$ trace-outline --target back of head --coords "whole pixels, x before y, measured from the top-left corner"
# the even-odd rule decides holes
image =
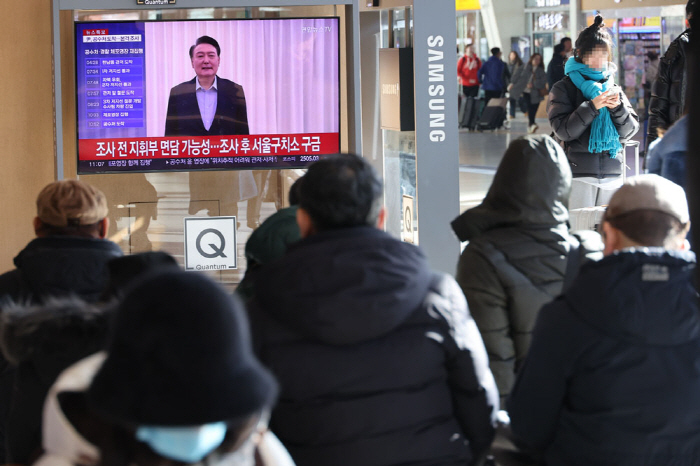
[[[612,39],[604,24],[602,16],[597,15],[592,25],[584,29],[579,35],[575,43],[575,51],[574,55],[577,61],[582,62],[583,57],[597,49],[602,48],[608,51],[608,61],[612,60],[612,48],[613,44]]]
[[[55,181],[46,186],[39,194],[36,201],[37,211],[37,216],[41,223],[41,230],[47,234],[62,235],[78,235],[94,226],[104,219],[108,213],[107,201],[105,195],[98,189],[86,183],[76,179]]]
[[[553,50],[554,55],[558,55],[565,51],[565,49],[564,45],[560,43],[554,46],[554,52]]]
[[[668,180],[657,175],[648,174],[630,178],[612,197],[606,212],[604,220],[608,222],[636,244],[647,247],[664,247],[669,248],[676,240],[684,238],[689,226],[690,219],[686,196],[683,188]]]
[[[375,226],[381,207],[382,184],[374,169],[360,156],[353,154],[340,154],[328,157],[311,165],[304,176],[298,191],[299,197],[299,207],[308,213],[317,231],[363,226]]]
[[[169,271],[146,277],[126,293],[116,312],[107,358],[93,380],[87,396],[93,410],[116,425],[151,429],[204,427],[237,424],[271,407],[276,396],[277,386],[272,376],[253,355],[247,320],[241,302],[204,275],[181,271]]]
[[[501,52],[500,48],[496,47],[495,47],[490,50],[492,56],[498,56]]]
[[[482,204],[465,212],[451,224],[460,241],[470,240],[493,228],[520,226],[552,226],[564,224],[568,219],[568,200],[571,188],[572,174],[564,151],[551,137],[543,135],[521,137],[510,144],[503,157],[487,194]]]

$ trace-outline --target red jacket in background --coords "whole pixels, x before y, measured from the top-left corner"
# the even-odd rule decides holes
[[[470,56],[464,55],[459,59],[457,66],[457,70],[460,82],[463,86],[479,86],[478,73],[481,66],[481,61],[474,53]]]

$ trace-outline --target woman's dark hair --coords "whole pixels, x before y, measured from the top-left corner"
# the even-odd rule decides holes
[[[605,48],[608,53],[608,60],[612,60],[612,38],[605,28],[602,16],[597,15],[594,20],[593,24],[582,31],[579,35],[575,43],[575,48],[574,57],[579,63],[583,63],[583,57],[597,48]]]
[[[513,50],[509,53],[515,55],[515,59],[514,63],[517,65],[521,65],[523,64],[522,60],[519,55],[518,52]]]
[[[540,68],[544,69],[544,66],[543,59],[542,55],[538,53],[534,53],[530,58],[528,62],[529,65],[532,66],[535,57],[540,57],[540,62],[538,66]],[[533,71],[534,73],[534,69],[533,67]]]

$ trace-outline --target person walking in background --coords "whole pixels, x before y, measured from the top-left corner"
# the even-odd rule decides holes
[[[557,44],[554,48],[554,53],[547,67],[547,76],[548,88],[551,90],[555,83],[564,78],[565,74],[564,68],[567,57],[563,44]]]
[[[565,37],[561,39],[560,44],[563,47],[565,55],[567,58],[571,56],[573,52],[573,50],[572,41],[570,37]]]
[[[584,260],[602,258],[602,241],[595,231],[577,232],[576,236],[570,234],[567,223],[569,216],[567,206],[572,177],[568,162],[562,148],[547,135],[533,135],[520,138],[511,143],[502,159],[485,199],[479,206],[469,209],[452,222],[452,227],[460,240],[469,242],[459,259],[456,278],[465,295],[488,352],[490,366],[498,387],[502,403],[511,391],[517,373],[527,354],[535,321],[541,307],[560,294],[569,268],[571,279]]]
[[[614,81],[614,75],[618,68],[610,61],[612,57],[612,40],[608,32],[604,29],[602,16],[596,16],[593,24],[582,31],[576,41],[575,55],[566,62],[565,71],[567,76],[555,84],[551,90],[548,105],[548,116],[555,135],[564,145],[575,178],[569,208],[595,206],[601,179],[619,177],[621,173],[621,165],[618,157],[624,145],[639,130],[639,119],[623,91]]]
[[[508,69],[510,76],[510,81],[507,87],[509,92],[510,114],[510,119],[514,119],[516,115],[516,107],[520,105],[520,100],[522,96],[522,90],[516,97],[512,90],[514,83],[518,81],[524,70],[524,65],[522,60],[516,51],[511,51],[509,55]]]
[[[693,35],[695,20],[693,13],[697,0],[689,0],[686,5],[686,23],[689,28],[672,42],[664,55],[660,60],[657,79],[652,85],[647,130],[646,148],[648,152],[652,143],[658,136],[658,128],[666,130],[682,116],[684,112],[685,97],[687,92],[687,81],[686,64]]]
[[[527,79],[523,93],[523,98],[527,104],[528,108],[528,133],[535,133],[538,128],[536,121],[536,115],[540,104],[547,94],[547,76],[545,71],[542,57],[539,53],[535,53],[531,57],[524,69],[522,80]]]
[[[504,94],[508,82],[510,78],[508,68],[501,58],[502,54],[500,48],[496,47],[491,49],[491,57],[482,66],[478,73],[479,81],[485,93],[485,105],[488,105],[488,101],[492,98],[501,98]]]
[[[472,44],[465,47],[464,55],[458,60],[457,67],[458,74],[463,93],[465,97],[477,97],[479,89],[479,82],[478,73],[481,67],[481,61],[474,52]]]

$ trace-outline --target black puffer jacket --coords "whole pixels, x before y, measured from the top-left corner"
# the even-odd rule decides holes
[[[565,156],[559,146],[548,136],[531,136],[514,141],[510,146],[504,156],[488,193],[482,204],[465,212],[453,222],[453,227],[461,241],[470,241],[460,258],[457,270],[457,279],[468,300],[470,310],[478,326],[489,354],[490,366],[496,380],[503,403],[511,390],[517,372],[528,351],[535,320],[541,307],[555,298],[561,292],[570,250],[577,247],[580,239],[584,243],[576,251],[578,263],[602,257],[602,243],[598,234],[592,231],[579,232],[577,238],[568,233],[567,222],[569,217],[567,207],[571,183],[571,173]]]
[[[374,228],[360,227],[319,233],[292,245],[282,259],[260,268],[255,281],[255,295],[249,309],[254,345],[259,355],[279,380],[281,393],[270,424],[299,466],[465,465],[489,447],[493,434],[492,420],[499,401],[483,343],[459,287],[449,276],[430,273],[424,254],[416,247],[399,241]]]
[[[647,133],[647,151],[650,143],[658,138],[657,129],[667,129],[682,116],[685,106],[687,82],[686,63],[686,58],[688,54],[691,31],[687,30],[673,41],[660,61],[658,75],[652,86],[651,98],[649,105],[649,115]]]
[[[618,252],[597,262],[584,265],[569,291],[541,311],[536,324],[531,347],[508,403],[513,432],[528,446],[544,454],[546,465],[588,466],[691,465],[700,465],[700,318],[697,293],[694,287],[695,257],[692,252],[668,251],[652,248]]]
[[[0,275],[0,309],[12,302],[27,304],[42,302],[49,297],[70,296],[77,296],[89,301],[96,301],[105,290],[109,277],[107,262],[122,255],[121,249],[114,243],[108,240],[77,237],[57,236],[50,236],[33,239],[14,259],[16,269]],[[0,460],[6,460],[5,422],[9,415],[10,399],[15,376],[16,368],[8,365],[4,357],[0,356]],[[11,460],[17,460],[26,461],[26,458],[15,457]]]
[[[585,99],[582,93],[567,76],[555,84],[550,91],[550,99],[547,106],[547,112],[550,123],[557,138],[564,142],[566,154],[569,160],[574,177],[590,177],[603,178],[621,175],[621,164],[617,158],[611,158],[608,153],[591,154],[588,150],[590,134],[590,126],[599,113],[590,100]],[[625,94],[621,92],[621,104],[617,108],[610,110],[612,120],[618,131],[621,143],[630,140],[639,129],[639,119]]]
[[[16,269],[0,275],[0,305],[9,299],[19,302],[38,302],[47,297],[74,295],[90,301],[97,301],[107,284],[109,276],[106,263],[111,259],[122,256],[122,252],[118,245],[108,240],[77,237],[50,236],[33,239],[14,259]]]
[[[9,414],[7,420],[7,462],[17,464],[31,464],[41,452],[41,424],[44,401],[49,389],[61,372],[75,362],[104,348],[106,341],[111,313],[108,309],[95,307],[75,298],[49,299],[45,304],[27,307],[11,306],[4,308],[0,322],[0,345],[4,356],[15,369],[11,382],[13,387],[11,400],[2,400],[3,405],[9,403]]]

